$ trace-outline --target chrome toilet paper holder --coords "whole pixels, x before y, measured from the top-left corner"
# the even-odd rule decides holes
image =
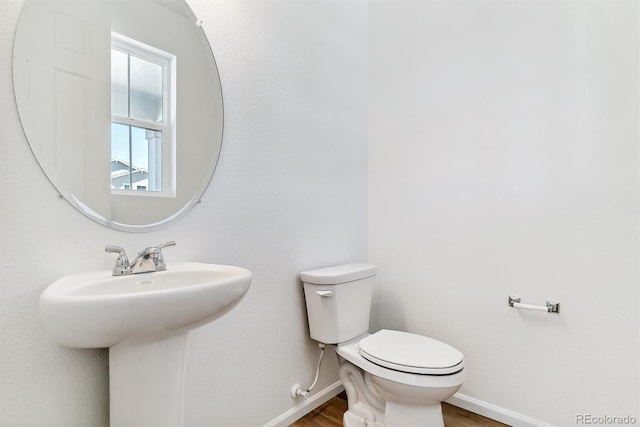
[[[540,311],[544,311],[550,313],[559,313],[560,303],[558,302],[546,300],[546,306],[538,306],[529,304],[525,304],[521,302],[521,297],[509,296],[508,299],[508,304],[510,307],[522,309]]]

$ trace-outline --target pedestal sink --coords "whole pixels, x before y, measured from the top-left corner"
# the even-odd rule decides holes
[[[233,266],[197,263],[167,264],[166,271],[114,277],[109,270],[65,276],[48,286],[40,296],[40,312],[46,327],[56,340],[66,346],[78,348],[109,347],[110,391],[110,414],[112,426],[181,426],[183,422],[183,392],[187,335],[189,330],[215,320],[237,305],[249,288],[252,276],[249,270]]]

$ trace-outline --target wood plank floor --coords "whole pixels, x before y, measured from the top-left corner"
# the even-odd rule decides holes
[[[348,408],[345,394],[341,393],[291,425],[291,427],[343,427],[343,415]],[[442,404],[445,423],[445,427],[507,427],[507,425],[481,416],[451,405],[444,403]]]

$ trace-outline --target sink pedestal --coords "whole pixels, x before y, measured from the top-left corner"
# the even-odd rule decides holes
[[[174,427],[183,425],[184,384],[188,331],[180,334],[151,341],[125,341],[109,348],[110,410],[110,426],[132,426],[170,426]]]

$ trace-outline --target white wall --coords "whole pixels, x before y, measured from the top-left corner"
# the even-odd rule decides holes
[[[128,234],[104,228],[90,221],[61,200],[40,171],[25,141],[14,102],[11,75],[12,40],[22,0],[1,0],[0,5],[0,155],[3,165],[0,169],[0,257],[2,269],[0,284],[0,426],[107,425],[108,367],[107,350],[71,350],[58,345],[48,337],[39,319],[36,302],[41,291],[56,278],[69,273],[111,268],[114,259],[103,251],[106,244],[121,244],[131,253],[151,244],[175,239],[179,245],[165,252],[168,263],[188,260],[240,265],[254,272],[252,287],[243,301],[226,317],[193,333],[189,347],[185,410],[187,425],[262,425],[296,405],[289,395],[291,385],[311,380],[318,349],[308,337],[304,300],[297,274],[305,269],[366,259],[366,80],[366,3],[359,1],[239,1],[193,2],[194,11],[201,16],[219,66],[225,102],[225,135],[217,172],[200,205],[183,220],[163,230],[145,234]],[[336,359],[330,354],[317,390],[337,381]]]
[[[373,327],[397,327],[439,338],[461,349],[466,355],[468,377],[461,393],[558,426],[575,424],[575,413],[638,415],[638,33],[636,2],[373,1],[370,8],[369,225],[369,260],[380,265]],[[367,258],[367,86],[367,5],[364,1],[228,0],[192,2],[217,55],[225,99],[225,134],[220,164],[201,205],[178,224],[151,234],[127,234],[100,227],[60,201],[33,159],[19,124],[11,81],[11,43],[22,0],[1,0],[0,7],[0,151],[0,260],[0,425],[107,425],[107,354],[105,350],[68,350],[46,336],[37,312],[37,297],[47,284],[66,273],[110,268],[114,259],[102,252],[105,243],[121,244],[131,252],[153,243],[176,239],[178,246],[166,252],[168,262],[189,260],[235,264],[250,268],[256,277],[246,298],[231,314],[191,334],[186,390],[186,425],[261,425],[295,405],[288,395],[291,384],[310,380],[318,351],[308,337],[299,270]],[[506,307],[509,293],[536,304],[555,298],[562,303],[560,316],[521,312]],[[335,359],[331,354],[318,388],[337,380]]]
[[[636,1],[373,1],[369,9],[371,97],[369,139],[369,260],[380,267],[374,315],[374,327],[397,327],[439,338],[465,353],[468,377],[460,393],[540,421],[558,425],[574,425],[578,413],[639,416],[638,279],[638,13]],[[507,307],[507,295],[520,295],[526,303],[543,304],[547,298],[561,301],[561,315],[518,311]]]

